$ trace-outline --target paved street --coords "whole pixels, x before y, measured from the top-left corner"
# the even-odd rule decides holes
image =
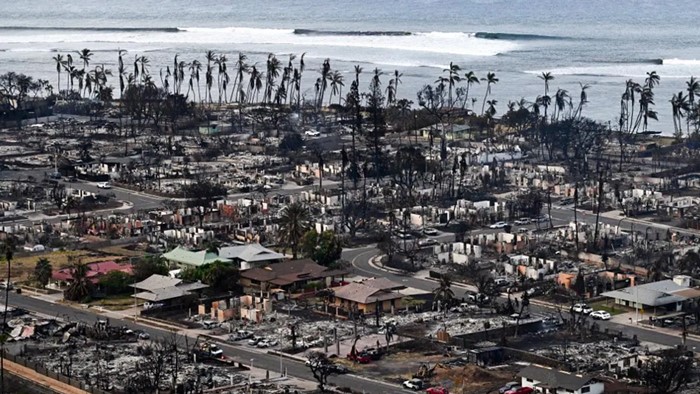
[[[287,371],[288,375],[308,380],[315,381],[308,368],[301,362],[268,354],[263,351],[255,351],[249,347],[221,343],[222,348],[227,356],[233,357],[249,366],[252,358],[254,367],[270,370],[270,377],[279,376],[280,362]],[[82,310],[59,304],[50,303],[36,298],[10,293],[9,305],[53,316],[63,318],[69,321],[80,321],[90,324],[95,323],[98,318],[105,318],[91,309]],[[402,392],[400,387],[371,380],[362,377],[351,375],[340,375],[330,377],[329,382],[341,387],[351,387],[355,389],[365,390],[369,393],[393,393]],[[124,319],[110,318],[111,325],[124,325],[130,328],[143,330],[149,333],[152,339],[165,338],[172,335],[172,331],[158,328]],[[179,341],[183,347],[185,342],[183,335],[188,335],[190,346],[197,335],[191,335],[185,330],[177,330]]]

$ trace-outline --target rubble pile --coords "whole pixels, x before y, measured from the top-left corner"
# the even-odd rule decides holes
[[[647,353],[647,348],[635,346],[632,342],[610,341],[598,341],[590,343],[582,343],[572,342],[552,345],[539,349],[530,349],[530,352],[568,364],[569,368],[576,371],[587,372],[606,370],[611,363],[628,356]]]

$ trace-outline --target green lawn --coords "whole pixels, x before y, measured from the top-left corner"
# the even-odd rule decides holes
[[[588,305],[594,310],[602,310],[606,311],[612,315],[616,315],[632,311],[635,309],[626,307],[619,305],[617,305],[610,301],[599,301]]]
[[[97,300],[90,302],[90,305],[95,306],[101,306],[107,309],[116,311],[128,309],[134,306],[134,298],[129,294],[123,294],[121,295],[116,295],[108,296],[102,299]]]

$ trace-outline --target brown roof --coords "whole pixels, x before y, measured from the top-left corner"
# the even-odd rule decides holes
[[[675,291],[672,292],[673,295],[681,296],[690,299],[696,298],[700,297],[700,289],[696,288],[686,288],[688,289],[683,289]]]
[[[404,296],[397,292],[390,292],[372,287],[359,283],[351,283],[344,286],[334,288],[334,296],[340,299],[347,300],[363,304],[372,303],[379,301],[381,301],[401,298]]]
[[[367,286],[382,290],[396,290],[405,289],[406,286],[389,280],[385,278],[373,278],[371,279],[367,279],[361,282],[363,284]]]
[[[329,270],[325,267],[318,264],[309,259],[295,260],[272,264],[263,268],[254,268],[240,272],[241,277],[262,282],[269,282],[275,285],[282,286],[291,284],[298,281],[305,280],[319,279],[339,274],[341,272],[334,270]]]

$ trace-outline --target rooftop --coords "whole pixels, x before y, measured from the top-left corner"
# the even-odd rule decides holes
[[[163,254],[162,257],[170,261],[192,266],[201,266],[219,261],[222,262],[231,262],[233,261],[225,257],[221,257],[216,253],[204,250],[198,251],[192,251],[179,246],[169,252]]]
[[[240,260],[248,262],[255,262],[275,260],[280,260],[285,258],[286,256],[264,247],[258,243],[253,244],[249,244],[236,246],[227,246],[219,249],[219,257],[235,260]]]
[[[601,294],[604,296],[650,306],[661,306],[683,301],[700,296],[700,291],[688,291],[693,289],[680,285],[669,279],[625,288],[607,292]]]
[[[549,368],[534,365],[530,365],[519,372],[516,376],[532,379],[552,388],[561,388],[567,390],[575,391],[580,389],[592,380],[592,376],[582,375],[577,375]]]

